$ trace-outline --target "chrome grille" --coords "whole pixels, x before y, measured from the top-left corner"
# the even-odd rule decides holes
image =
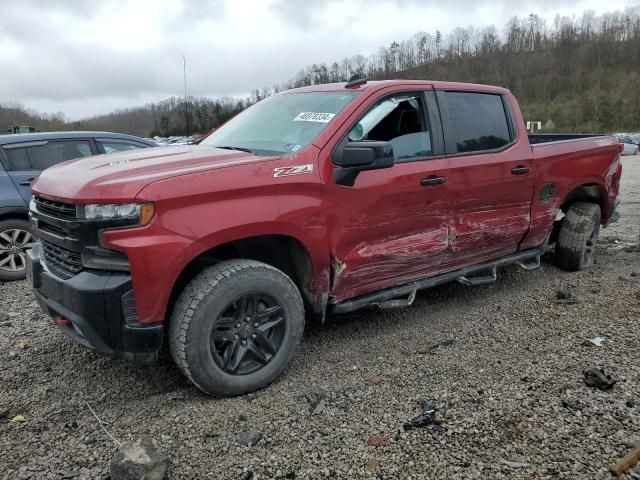
[[[36,196],[34,199],[37,210],[43,213],[56,217],[68,219],[76,219],[76,205],[53,201]]]
[[[52,244],[45,241],[41,241],[45,263],[47,267],[62,278],[67,279],[72,277],[84,269],[83,268],[80,254]]]

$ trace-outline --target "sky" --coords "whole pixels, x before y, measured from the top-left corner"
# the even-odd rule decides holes
[[[556,15],[578,16],[587,10],[603,13],[637,5],[639,0],[467,0],[453,1],[383,0],[1,0],[0,21],[0,103],[17,102],[40,112],[63,112],[68,121],[183,95],[183,55],[186,55],[188,95],[201,97],[247,96],[253,89],[286,82],[307,64],[338,61],[346,56],[375,54],[380,46],[409,38],[419,31],[448,33],[456,27],[495,25],[501,31],[509,18],[537,13],[551,23]]]

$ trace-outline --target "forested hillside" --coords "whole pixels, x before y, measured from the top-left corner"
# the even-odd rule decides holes
[[[420,32],[410,39],[381,48],[377,54],[368,57],[356,56],[329,65],[311,65],[300,71],[290,85],[296,86],[337,81],[355,74],[377,79],[398,78],[459,81],[500,85],[511,89],[519,100],[526,120],[541,121],[547,130],[564,131],[640,131],[640,10],[636,9],[598,16],[588,12],[577,18],[557,17],[551,26],[534,14],[524,19],[514,18],[508,22],[501,35],[494,26],[478,30],[471,27],[466,29],[458,28],[445,38],[437,31],[433,34]]]
[[[7,105],[0,105],[0,125],[5,129],[12,125],[32,125],[39,131],[68,130],[88,130],[109,131],[134,134],[145,137],[157,135],[163,136],[184,135],[186,131],[185,114],[189,124],[189,133],[205,132],[223,123],[252,103],[251,99],[221,99],[189,98],[188,109],[185,109],[185,103],[183,98],[172,97],[161,102],[116,111],[112,113],[72,122],[64,122],[64,113],[50,114],[41,114],[28,109],[18,103]]]
[[[64,119],[64,114],[60,112],[55,114],[43,114],[27,108],[18,102],[11,102],[13,103],[0,104],[0,134],[5,133],[8,128],[13,125],[30,125],[39,130],[47,131],[68,129]]]
[[[446,36],[438,31],[431,33],[419,32],[411,38],[380,48],[377,53],[367,56],[359,55],[348,57],[330,64],[313,64],[302,69],[293,79],[280,85],[254,90],[247,99],[189,99],[187,118],[190,132],[204,132],[220,124],[253,102],[284,89],[320,83],[343,81],[356,74],[372,79],[403,78],[460,81],[501,85],[510,88],[519,99],[526,119],[542,122],[547,131],[640,131],[640,8],[598,16],[589,11],[576,18],[558,17],[550,24],[534,14],[524,18],[512,18],[501,31],[494,26],[481,29],[459,27]],[[167,135],[185,133],[185,100],[173,97],[162,102],[102,115],[78,122],[64,123],[62,114],[40,115],[19,105],[0,106],[0,125],[19,123],[35,125],[37,129],[94,129],[126,132],[146,136],[154,134]]]

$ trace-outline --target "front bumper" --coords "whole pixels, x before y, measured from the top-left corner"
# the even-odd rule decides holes
[[[126,273],[91,270],[84,270],[70,279],[62,279],[53,274],[42,260],[42,249],[37,242],[32,250],[27,251],[27,277],[32,284],[36,298],[41,307],[49,314],[61,330],[76,342],[102,355],[117,358],[122,358],[144,364],[155,361],[162,344],[163,332],[163,324],[144,326],[137,323],[133,301],[131,277]]]

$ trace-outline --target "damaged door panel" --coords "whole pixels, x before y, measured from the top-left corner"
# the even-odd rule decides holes
[[[364,146],[385,141],[393,151],[395,165],[389,168],[360,172],[351,187],[333,183],[324,185],[324,197],[329,207],[327,218],[332,259],[332,296],[337,300],[368,291],[410,281],[437,273],[440,264],[448,250],[448,240],[450,201],[448,178],[449,162],[444,156],[440,121],[437,115],[434,92],[422,89],[390,93],[365,105],[349,125],[349,129],[336,148],[337,152],[346,143],[353,151],[360,143]],[[343,168],[342,159],[334,154],[334,168]]]
[[[449,233],[451,238],[449,254],[442,264],[448,269],[458,268],[514,253],[530,227],[531,219],[531,205],[534,183],[532,152],[526,144],[519,141],[506,98],[501,95],[472,92],[447,91],[438,93],[443,118],[446,148],[451,163],[449,176],[452,208]],[[469,115],[468,111],[475,111],[478,115]]]
[[[367,173],[360,178],[348,192],[338,188],[334,193],[338,205],[349,205],[346,209],[337,207],[334,215],[328,216],[327,227],[335,232],[332,248],[332,292],[334,297],[353,296],[372,286],[383,288],[392,284],[402,283],[437,272],[441,260],[447,253],[449,194],[446,184],[432,190],[425,190],[419,183],[431,167],[443,175],[447,174],[446,159],[399,164],[388,170]],[[379,196],[374,192],[384,190],[384,194]]]

